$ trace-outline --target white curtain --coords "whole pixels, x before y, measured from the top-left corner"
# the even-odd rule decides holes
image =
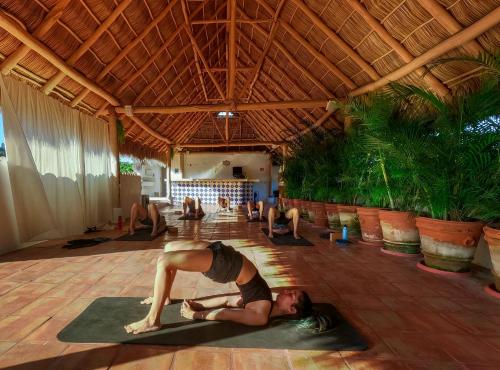
[[[111,208],[109,199],[110,169],[109,136],[106,123],[78,112],[12,78],[0,76],[0,82],[6,141],[8,165],[21,242],[46,238],[79,234],[88,226],[110,220]]]

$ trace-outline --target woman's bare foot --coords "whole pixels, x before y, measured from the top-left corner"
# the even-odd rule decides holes
[[[125,326],[124,327],[127,333],[137,334],[155,331],[160,330],[161,326],[160,322],[151,322],[146,316],[146,318],[140,321],[135,322]]]
[[[294,238],[297,239],[301,239],[301,238],[298,234],[294,234]]]
[[[205,307],[200,303],[190,299],[186,299],[188,300],[185,300],[194,311],[200,311],[205,309]]]
[[[153,300],[153,297],[149,297],[145,299],[140,302],[140,304],[144,304],[148,305],[152,304]],[[167,298],[164,304],[165,306],[171,303],[170,298]]]

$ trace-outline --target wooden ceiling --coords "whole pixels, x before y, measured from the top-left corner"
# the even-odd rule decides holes
[[[425,65],[435,58],[460,54],[475,54],[497,48],[500,43],[500,0],[157,0],[0,0],[0,71],[25,80],[46,94],[57,98],[72,106],[98,116],[120,117],[125,125],[129,148],[140,148],[162,153],[171,145],[187,146],[263,145],[272,146],[293,140],[315,127],[331,130],[342,130],[343,123],[325,110],[326,101],[364,94],[394,81],[425,86],[443,95],[453,93],[454,89],[474,87],[480,72],[476,66],[458,62],[441,66],[424,75]],[[219,111],[238,112],[232,119],[218,118]]]

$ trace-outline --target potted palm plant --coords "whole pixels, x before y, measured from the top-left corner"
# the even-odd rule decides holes
[[[499,157],[500,137],[498,118],[500,111],[500,94],[498,83],[494,78],[484,82],[477,91],[458,95],[449,101],[444,101],[430,92],[414,86],[398,86],[399,93],[411,100],[413,106],[431,117],[433,134],[424,160],[419,161],[417,172],[423,195],[420,199],[423,216],[417,218],[416,223],[420,233],[423,256],[428,267],[454,272],[468,271],[483,228],[483,222],[499,216],[500,183],[498,180],[500,172],[500,161]]]

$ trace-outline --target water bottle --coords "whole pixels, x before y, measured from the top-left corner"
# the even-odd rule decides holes
[[[345,224],[342,229],[342,239],[344,240],[348,240],[348,229],[346,224]]]

